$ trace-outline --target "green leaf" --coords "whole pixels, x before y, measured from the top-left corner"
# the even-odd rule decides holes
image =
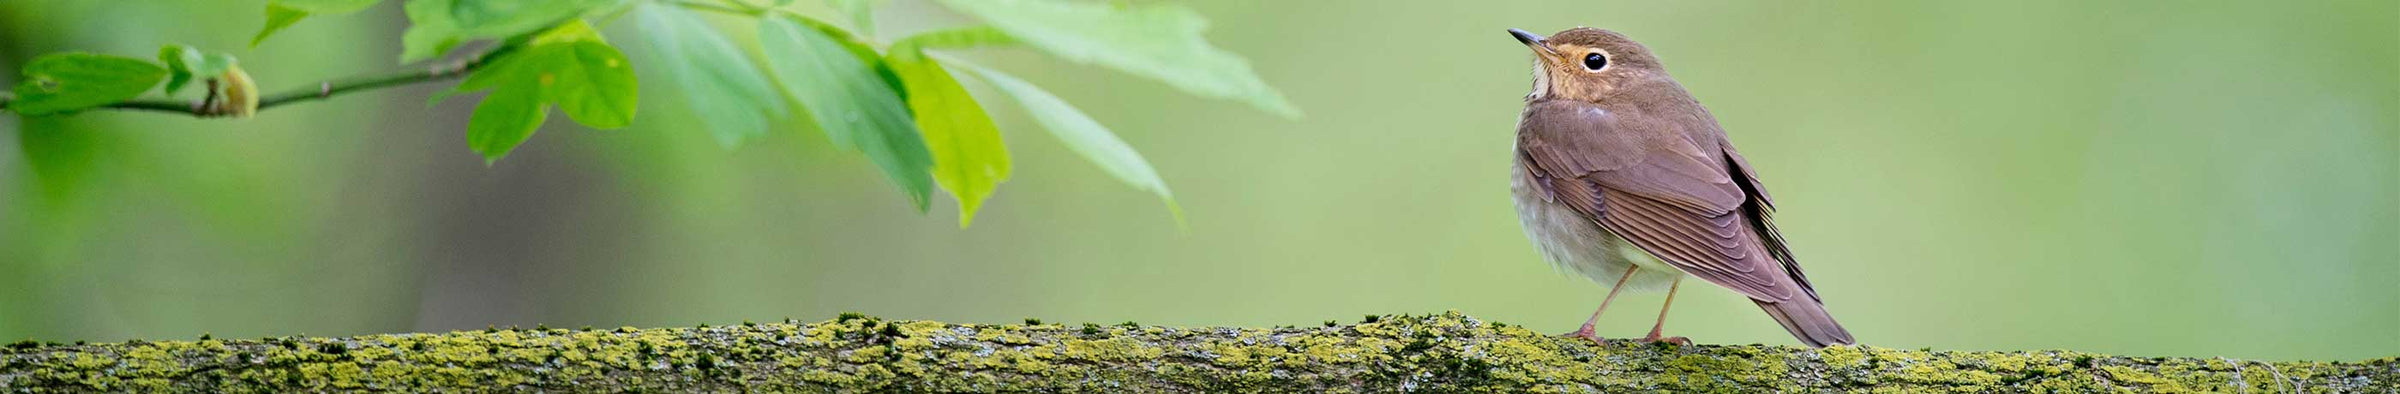
[[[377,3],[381,0],[275,0],[269,4],[311,14],[345,14],[360,11]]]
[[[194,51],[187,51],[184,60],[193,74],[200,76],[214,76],[222,73],[236,65],[236,59],[230,55],[221,53],[201,55],[196,63],[190,56],[200,52]]]
[[[686,102],[720,144],[726,147],[736,146],[746,138],[765,135],[769,116],[782,117],[786,108],[784,101],[764,75],[739,49],[699,17],[679,8],[668,6],[651,6],[638,11],[634,20],[649,50],[636,52],[645,56],[643,65],[662,73],[675,82]]]
[[[606,43],[595,28],[588,21],[574,20],[543,31],[532,38],[529,44],[538,45],[560,43],[583,42],[595,42]]]
[[[487,165],[498,160],[530,137],[547,118],[548,106],[541,98],[542,89],[537,79],[520,78],[511,80],[488,95],[477,105],[469,120],[468,129],[468,140],[471,149],[486,159]]]
[[[638,94],[635,75],[624,55],[606,42],[587,21],[575,20],[547,30],[533,37],[520,52],[504,56],[491,66],[499,70],[492,72],[476,72],[452,91],[463,92],[503,86],[519,79],[533,79],[541,89],[541,100],[546,103],[554,103],[572,119],[589,127],[600,129],[620,128],[630,124],[635,113]]]
[[[184,58],[187,51],[196,52],[196,49],[181,45],[163,45],[158,55],[158,60],[165,65],[169,73],[168,81],[164,88],[164,92],[171,95],[177,91],[189,81],[193,74]]]
[[[908,105],[933,157],[934,179],[960,202],[960,227],[968,226],[983,201],[993,194],[998,184],[1010,177],[1011,167],[1010,157],[996,126],[985,111],[954,77],[935,60],[915,51],[900,51],[896,49],[884,62],[903,80]]]
[[[606,44],[594,41],[580,41],[571,43],[540,45],[544,56],[555,59],[547,63],[553,67],[536,78],[544,85],[544,101],[557,103],[560,109],[577,122],[596,129],[614,129],[629,125],[635,114],[637,99],[636,77],[624,56],[616,49]]]
[[[794,21],[823,33],[841,43],[843,47],[856,56],[863,62],[874,66],[876,72],[896,91],[904,90],[898,77],[887,67],[881,64],[882,55],[878,53],[874,47],[856,34],[837,26],[797,14],[784,14]]]
[[[402,63],[410,63],[436,57],[463,43],[474,40],[508,38],[558,25],[595,8],[614,4],[622,0],[408,0],[404,8],[412,24],[403,34]]]
[[[1157,173],[1141,155],[1099,123],[1063,100],[1027,82],[997,71],[959,62],[950,62],[954,66],[971,71],[1004,94],[1010,96],[1029,112],[1036,122],[1042,125],[1075,152],[1095,164],[1114,177],[1138,189],[1151,192],[1161,197],[1177,215],[1180,223],[1180,210],[1174,202],[1171,192]]]
[[[400,59],[400,63],[411,63],[439,56],[468,39],[452,20],[450,16],[451,0],[408,0],[404,5],[404,10],[410,22],[410,26],[403,32],[403,52]]]
[[[165,93],[172,95],[196,76],[212,77],[222,73],[236,64],[236,59],[227,54],[207,54],[195,48],[184,45],[166,45],[161,47],[158,57],[160,63],[165,64],[169,74],[169,79],[164,89]]]
[[[948,8],[983,19],[995,27],[1036,48],[1072,61],[1091,63],[1158,80],[1197,95],[1238,100],[1258,108],[1289,117],[1299,117],[1300,111],[1255,75],[1244,58],[1209,45],[1202,34],[1208,24],[1199,14],[1185,7],[1168,4],[1122,7],[1096,2],[1071,2],[1052,0],[940,0]]]
[[[547,106],[543,100],[543,89],[538,76],[545,58],[540,52],[544,48],[525,48],[497,58],[470,75],[451,91],[437,94],[436,98],[455,94],[490,89],[491,93],[484,96],[469,118],[468,139],[470,149],[484,157],[488,164],[495,162],[529,137],[547,118]]]
[[[589,127],[600,129],[620,128],[630,124],[637,108],[637,82],[629,63],[620,52],[600,39],[585,22],[578,21],[552,29],[523,48],[499,57],[472,74],[451,91],[439,96],[490,89],[469,120],[469,147],[485,157],[488,163],[498,160],[529,137],[546,119],[549,106],[555,104],[572,119]]]
[[[499,87],[507,82],[527,78],[520,75],[532,72],[526,70],[539,69],[541,65],[526,65],[530,63],[539,63],[541,57],[530,47],[489,60],[489,63],[475,70],[451,90],[435,93],[429,99],[428,105],[434,105],[451,96]]]
[[[455,2],[447,9],[454,25],[467,34],[488,38],[510,36],[549,27],[596,7],[613,4],[617,0],[450,0]]]
[[[932,159],[899,93],[877,73],[876,66],[858,57],[834,38],[818,30],[800,26],[787,19],[770,17],[760,20],[760,42],[771,71],[786,93],[796,98],[836,144],[863,151],[898,186],[908,195],[920,210],[926,209],[932,184],[930,170]]]
[[[973,26],[969,27],[935,30],[918,33],[894,42],[892,46],[896,52],[901,48],[924,49],[961,49],[978,47],[1016,45],[1021,43],[1006,33],[990,26]]]
[[[24,78],[14,88],[16,98],[8,108],[24,115],[41,115],[80,110],[109,104],[137,97],[168,76],[168,70],[150,62],[132,58],[84,53],[55,53],[37,57],[23,68]]]
[[[472,73],[450,91],[436,93],[430,100],[429,104],[434,104],[449,96],[497,87],[506,82],[521,78],[535,78],[558,67],[561,55],[549,49],[555,44],[582,42],[605,43],[588,22],[576,21],[558,26],[537,35],[514,53],[509,53],[491,59],[490,63]]]
[[[265,10],[266,22],[263,28],[253,36],[250,46],[255,47],[274,34],[307,17],[311,13],[298,9],[292,8],[280,3],[270,3]]]
[[[381,0],[276,0],[269,3],[265,11],[266,24],[254,37],[250,44],[254,48],[268,37],[311,15],[322,14],[345,14],[360,11],[375,4]]]
[[[879,0],[830,0],[831,5],[852,19],[852,28],[864,35],[873,35],[875,30],[872,9]]]

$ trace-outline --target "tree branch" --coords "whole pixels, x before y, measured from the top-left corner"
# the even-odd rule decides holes
[[[423,69],[376,75],[361,76],[322,82],[311,88],[296,89],[277,94],[263,96],[257,109],[262,110],[287,104],[328,98],[342,93],[418,83],[441,81],[465,76],[488,61],[515,49],[514,45],[501,45],[490,50],[455,62],[430,66]],[[136,99],[100,106],[95,109],[151,111],[187,114],[199,117],[210,117],[226,115],[210,107],[209,102],[166,99]],[[762,7],[741,3],[746,9],[725,5],[686,0],[664,0],[666,4],[699,10],[744,15],[757,15],[777,10],[770,7]],[[0,90],[0,110],[7,110],[15,99],[13,94]]]
[[[304,337],[66,345],[18,344],[0,350],[0,392],[273,392],[374,391],[417,392],[544,391],[594,392],[889,392],[1461,392],[1813,392],[1836,391],[1923,392],[2388,392],[2400,386],[2400,358],[2357,362],[2270,362],[2222,359],[2124,357],[2064,351],[1994,352],[1927,351],[1864,347],[1806,348],[1758,345],[1677,346],[1618,343],[1603,346],[1452,314],[1374,318],[1357,325],[1298,328],[1192,328],[1082,325],[967,325],[848,316],[833,321],[689,328],[592,330],[519,329],[328,338]]]
[[[463,77],[497,57],[514,50],[514,46],[502,45],[457,61],[432,64],[421,69],[374,75],[358,76],[322,82],[311,88],[294,89],[277,94],[262,96],[257,109],[261,110],[289,104],[330,98],[343,93],[419,83],[434,82]],[[163,99],[136,99],[96,107],[102,109],[132,110],[180,113],[201,117],[210,117],[224,115],[213,110],[203,101],[194,101]],[[7,109],[14,96],[0,92],[0,109]]]

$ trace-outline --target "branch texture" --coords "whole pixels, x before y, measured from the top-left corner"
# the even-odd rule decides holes
[[[891,321],[855,316],[813,324],[752,324],[718,327],[601,330],[519,329],[328,338],[302,337],[68,345],[19,344],[0,351],[0,392],[295,392],[340,391],[456,392],[501,391],[692,392],[770,391],[917,392],[1400,392],[1800,392],[1845,391],[1909,392],[2394,392],[2400,389],[2400,358],[2358,362],[2270,362],[2218,359],[2124,357],[2064,351],[1992,352],[1926,351],[1866,347],[1804,348],[1765,345],[1693,346],[1614,344],[1604,346],[1452,314],[1372,318],[1366,323],[1318,328],[1192,328],[1082,325],[966,325],[927,321]]]

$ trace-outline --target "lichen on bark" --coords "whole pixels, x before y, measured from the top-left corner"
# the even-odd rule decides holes
[[[1047,392],[1657,392],[2395,392],[2400,385],[2400,358],[2354,362],[2269,362],[2224,359],[2127,357],[2064,351],[1981,352],[1908,350],[1862,346],[1819,349],[1761,345],[1597,345],[1452,313],[1419,316],[1384,316],[1348,326],[1261,328],[1028,324],[988,325],[886,320],[852,315],[826,322],[753,324],[712,327],[596,330],[510,329],[329,338],[291,337],[244,340],[154,341],[77,345],[23,343],[0,349],[0,391],[25,392],[556,391],[734,392],[1026,391]]]

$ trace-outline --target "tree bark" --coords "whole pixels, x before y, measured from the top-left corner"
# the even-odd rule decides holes
[[[2400,392],[2400,357],[2356,362],[2273,362],[2207,358],[2130,357],[2063,351],[1970,352],[1890,349],[1866,346],[1819,349],[1761,345],[1596,344],[1449,313],[1436,315],[1376,317],[1357,324],[1296,328],[1195,328],[1040,324],[983,325],[887,320],[852,315],[816,324],[779,323],[687,328],[576,330],[539,328],[347,337],[289,337],[252,340],[146,341],[76,345],[21,343],[0,349],[0,392],[279,392],[318,391],[476,392],[485,391],[651,392],[929,392],[1850,392]]]

